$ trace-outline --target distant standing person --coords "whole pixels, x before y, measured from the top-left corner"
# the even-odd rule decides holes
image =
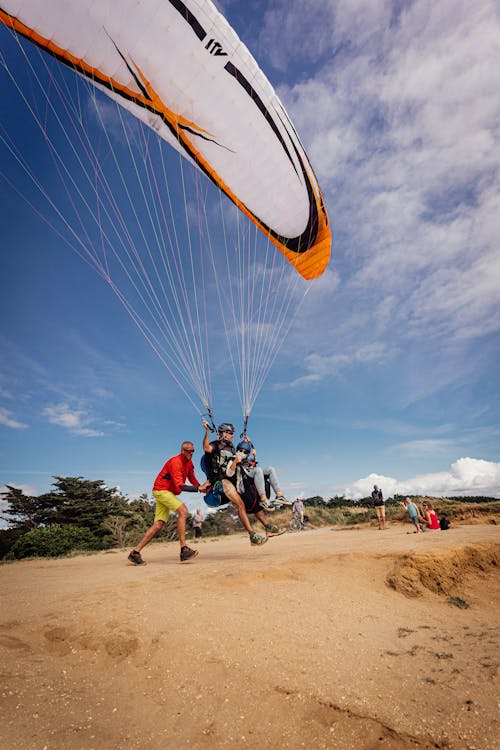
[[[201,511],[201,509],[197,508],[192,520],[192,524],[194,529],[195,539],[199,539],[202,535],[202,531],[203,517]]]
[[[192,441],[184,441],[181,446],[181,452],[167,461],[159,473],[153,485],[153,495],[156,501],[155,515],[153,524],[136,547],[128,556],[129,561],[136,565],[146,564],[139,552],[160,532],[168,520],[170,512],[177,513],[177,529],[180,546],[180,561],[185,562],[198,555],[198,550],[193,550],[186,545],[185,532],[188,513],[187,506],[176,497],[183,491],[204,491],[210,483],[201,484],[195,476],[192,456],[195,450]],[[188,478],[191,485],[184,485]]]
[[[379,528],[380,531],[386,528],[385,511],[385,502],[382,491],[375,484],[371,495],[374,505],[376,511]]]
[[[305,511],[304,504],[301,498],[297,497],[293,503],[292,510],[295,518],[302,524],[304,523],[304,513]]]
[[[419,523],[418,516],[418,510],[417,506],[413,503],[409,497],[406,497],[405,500],[400,503],[408,512],[411,520],[415,527],[415,531],[412,533],[422,533]],[[410,531],[406,533],[411,533]]]

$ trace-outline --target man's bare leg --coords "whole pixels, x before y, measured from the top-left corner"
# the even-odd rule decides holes
[[[134,549],[139,552],[148,544],[165,525],[163,521],[158,520],[151,526],[139,543]]]
[[[253,532],[253,529],[250,523],[243,501],[233,484],[226,479],[222,479],[222,484],[224,495],[237,507],[238,515],[243,526],[249,534]]]
[[[181,548],[186,545],[185,531],[186,527],[186,523],[188,512],[187,505],[183,504],[176,510],[177,516],[177,531],[180,544]]]

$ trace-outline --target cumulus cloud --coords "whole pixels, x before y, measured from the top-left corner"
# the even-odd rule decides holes
[[[62,427],[68,430],[72,435],[86,437],[98,437],[103,435],[104,433],[89,426],[93,420],[88,413],[81,409],[73,409],[66,403],[60,403],[45,408],[42,413],[47,419],[49,423]]]
[[[496,497],[500,497],[500,462],[492,462],[480,459],[465,457],[454,462],[449,469],[445,471],[418,475],[402,480],[374,473],[360,479],[344,489],[343,493],[347,497],[354,499],[359,499],[370,495],[375,483],[382,488],[385,496],[389,497],[395,494],[403,495],[454,496],[465,496],[478,495]]]

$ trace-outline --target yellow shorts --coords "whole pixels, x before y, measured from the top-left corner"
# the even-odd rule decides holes
[[[169,491],[153,491],[153,495],[156,501],[154,522],[159,521],[167,522],[169,517],[170,512],[176,512],[183,503],[178,499],[176,495]]]

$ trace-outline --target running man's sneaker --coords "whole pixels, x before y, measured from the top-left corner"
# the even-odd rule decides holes
[[[258,534],[255,532],[251,532],[249,535],[250,542],[251,546],[259,546],[265,544],[267,541],[267,536],[263,536]]]
[[[293,502],[289,501],[285,496],[281,495],[274,497],[274,503],[286,506],[292,506]]]
[[[143,559],[141,555],[137,550],[133,550],[128,556],[128,560],[135,565],[143,565],[147,564]]]
[[[268,537],[272,537],[281,535],[285,533],[287,529],[272,524],[268,524],[266,527],[266,536]]]
[[[274,506],[268,499],[264,500],[261,499],[260,502],[261,507],[268,512],[273,512],[277,509]]]
[[[195,557],[199,554],[199,550],[194,550],[188,547],[189,546],[185,546],[181,548],[180,555],[180,561],[183,562],[187,561],[194,558]]]

